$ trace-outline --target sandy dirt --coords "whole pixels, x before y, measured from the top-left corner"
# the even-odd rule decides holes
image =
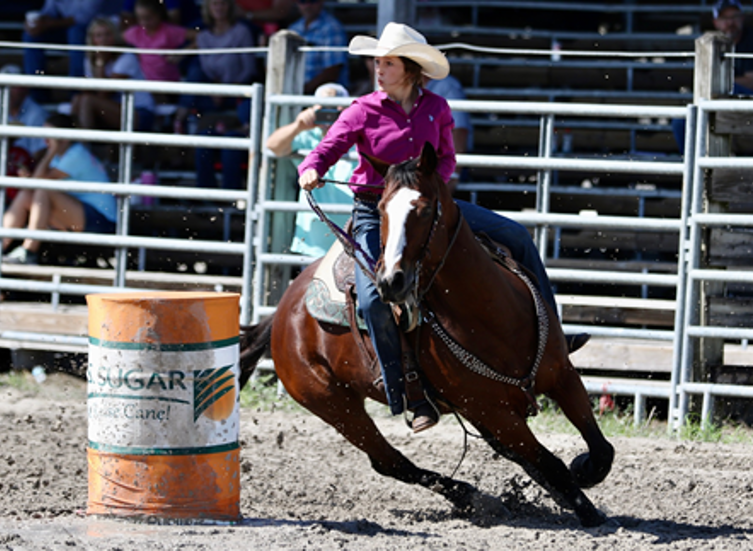
[[[428,491],[380,477],[370,469],[367,459],[316,417],[298,413],[242,411],[242,523],[229,526],[163,526],[84,516],[87,500],[85,385],[64,375],[52,375],[35,394],[3,386],[0,393],[0,550],[53,549],[141,550],[146,549],[216,550],[279,549],[356,549],[360,551],[395,549],[638,550],[753,549],[753,446],[679,442],[671,439],[612,438],[617,454],[613,471],[603,484],[587,492],[598,508],[610,516],[608,524],[596,529],[581,529],[571,512],[561,509],[515,465],[497,457],[484,443],[473,441],[457,475],[493,497],[494,513],[467,519],[456,516],[447,502]],[[401,420],[383,418],[378,421],[392,443],[421,465],[449,475],[461,457],[463,436],[457,424],[449,418],[427,433],[412,436]],[[578,437],[555,434],[538,435],[566,463],[584,449]]]

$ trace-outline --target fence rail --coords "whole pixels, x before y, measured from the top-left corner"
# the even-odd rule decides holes
[[[280,161],[261,147],[262,140],[278,124],[298,108],[318,103],[328,106],[348,105],[352,98],[315,99],[298,95],[270,93],[265,99],[261,85],[247,86],[190,85],[186,83],[159,83],[0,75],[0,187],[42,188],[112,193],[119,197],[120,217],[115,235],[73,234],[0,228],[0,237],[26,238],[31,236],[45,240],[116,247],[118,254],[113,285],[96,286],[6,278],[0,275],[0,288],[71,294],[125,289],[125,253],[132,248],[148,248],[243,256],[242,324],[275,312],[275,304],[268,289],[286,285],[285,273],[274,268],[308,265],[313,258],[290,254],[272,245],[275,230],[274,215],[302,211],[301,204],[274,196],[275,185],[291,185],[275,181],[276,171],[268,169]],[[539,117],[539,147],[537,156],[497,155],[458,155],[458,164],[462,167],[536,172],[536,185],[520,185],[517,189],[533,191],[536,199],[535,212],[506,212],[502,213],[532,228],[546,264],[548,236],[563,229],[618,230],[666,234],[676,241],[677,259],[673,274],[554,268],[548,270],[552,281],[659,287],[675,289],[673,330],[603,325],[567,324],[565,330],[585,330],[601,336],[672,342],[673,357],[670,381],[613,384],[611,391],[635,396],[637,412],[644,412],[645,397],[668,397],[671,419],[683,421],[687,415],[690,395],[702,395],[704,416],[712,412],[714,396],[751,398],[751,388],[740,385],[719,385],[692,380],[693,339],[712,338],[736,340],[753,339],[751,328],[705,326],[698,321],[697,289],[702,282],[753,282],[753,274],[740,270],[711,270],[700,267],[702,229],[711,226],[753,226],[753,215],[703,213],[704,171],[722,168],[753,168],[753,157],[721,158],[707,155],[706,144],[710,113],[725,111],[753,111],[753,105],[731,100],[699,101],[697,106],[681,107],[571,103],[480,101],[450,101],[452,109],[471,113]],[[562,118],[629,119],[653,118],[686,119],[687,127],[685,158],[656,160],[612,158],[600,159],[552,156],[555,121]],[[677,217],[588,216],[551,212],[551,195],[562,192],[552,182],[557,172],[674,177],[680,182],[682,206]],[[252,98],[250,138],[224,138],[132,132],[132,94],[137,91],[223,95]],[[250,162],[247,189],[239,192],[160,186],[138,188],[130,183],[132,146],[145,143],[175,147],[200,147],[249,150]],[[125,92],[126,115],[120,132],[90,131],[64,132],[53,129],[21,128],[7,124],[8,89],[11,85]],[[9,178],[4,174],[10,137],[70,137],[119,145],[122,160],[117,183],[101,186],[80,182],[62,182]],[[191,200],[206,199],[243,204],[245,225],[243,241],[231,242],[154,238],[129,235],[127,219],[131,194]],[[25,333],[5,331],[0,340],[46,338]],[[349,212],[350,206],[322,205],[327,212]],[[589,390],[595,392],[600,382],[588,380]],[[266,119],[262,132],[262,108]],[[636,198],[646,195],[636,190]]]

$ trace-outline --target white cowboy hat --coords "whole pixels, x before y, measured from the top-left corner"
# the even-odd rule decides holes
[[[391,22],[385,26],[379,39],[368,36],[354,36],[349,45],[349,53],[355,55],[379,57],[396,56],[406,57],[419,64],[423,69],[422,73],[432,79],[440,80],[448,76],[450,69],[447,59],[438,49],[428,44],[424,36],[407,25]]]

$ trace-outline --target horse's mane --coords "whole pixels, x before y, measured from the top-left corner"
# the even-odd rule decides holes
[[[419,159],[415,159],[405,161],[390,167],[384,180],[392,182],[395,189],[400,189],[404,188],[417,189],[419,182],[419,176],[418,167]]]

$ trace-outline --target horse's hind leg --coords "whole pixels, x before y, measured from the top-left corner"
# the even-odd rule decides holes
[[[331,394],[324,400],[301,402],[310,410],[336,429],[353,445],[367,454],[374,469],[382,475],[391,477],[408,484],[418,484],[440,494],[447,499],[461,512],[470,513],[473,505],[472,500],[478,491],[469,484],[418,467],[395,448],[389,444],[365,410],[363,399],[356,392],[340,387],[336,396]],[[337,403],[341,406],[336,408],[327,407],[327,403]]]
[[[614,448],[605,438],[596,421],[588,395],[579,376],[572,365],[568,365],[560,374],[558,384],[548,393],[551,398],[555,400],[572,424],[577,428],[588,445],[589,451],[575,458],[571,464],[570,469],[577,482],[581,488],[589,488],[603,481],[610,471],[614,455]]]

